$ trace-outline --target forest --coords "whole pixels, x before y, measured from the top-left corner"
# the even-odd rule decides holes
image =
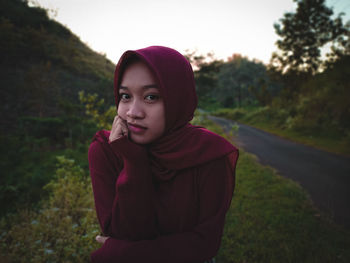
[[[95,213],[88,169],[87,152],[92,137],[98,129],[110,129],[116,111],[114,103],[113,86],[114,64],[103,54],[96,53],[68,28],[49,18],[48,11],[40,7],[30,7],[25,0],[0,0],[0,48],[1,104],[0,153],[1,157],[0,198],[0,249],[4,262],[89,262],[89,253],[99,245],[93,239],[99,231]],[[203,111],[196,113],[193,123],[202,125],[232,140],[232,134],[226,134],[206,118],[206,114],[217,115],[242,122],[318,148],[350,156],[350,21],[346,22],[321,0],[295,0],[298,6],[295,12],[287,13],[273,26],[279,38],[269,64],[236,53],[225,60],[217,60],[214,53],[202,54],[189,50],[185,55],[191,63],[194,69],[199,106]],[[242,192],[235,197],[219,255],[218,262],[282,262],[322,262],[329,262],[336,257],[338,262],[347,262],[350,258],[348,249],[350,242],[348,231],[332,223],[328,217],[315,210],[303,189],[292,181],[282,178],[271,169],[260,166],[253,157],[243,151],[238,170],[238,181],[242,183]],[[279,221],[267,216],[266,212],[274,209],[282,210]],[[257,176],[266,178],[263,186]],[[276,198],[282,200],[280,204],[272,203]],[[254,192],[261,194],[260,203]],[[297,219],[300,223],[299,227],[294,224]],[[246,231],[253,228],[248,235]]]

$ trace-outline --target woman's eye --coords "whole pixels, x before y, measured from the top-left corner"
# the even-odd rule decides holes
[[[121,100],[126,100],[130,99],[130,98],[129,94],[123,93],[122,93],[119,95]]]
[[[155,101],[159,99],[159,96],[157,95],[149,94],[151,95],[147,95],[145,98],[146,100],[151,101]]]

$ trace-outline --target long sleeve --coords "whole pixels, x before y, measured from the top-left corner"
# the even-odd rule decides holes
[[[136,240],[145,239],[153,237],[157,234],[155,228],[155,216],[153,202],[153,189],[152,178],[146,151],[143,147],[130,142],[125,136],[111,143],[101,140],[94,140],[90,146],[89,151],[90,176],[91,174],[96,209],[101,228],[104,234],[125,240]]]
[[[216,255],[220,245],[224,224],[225,216],[230,204],[234,188],[234,173],[235,167],[231,165],[233,160],[235,164],[238,157],[238,152],[233,152],[231,156],[219,159],[198,167],[199,181],[199,218],[198,223],[191,231],[161,236],[151,240],[129,241],[111,238],[106,241],[103,246],[92,254],[92,261],[96,263],[110,263],[114,262],[123,263],[148,262],[157,263],[186,263],[203,262],[211,258]]]
[[[89,168],[93,191],[97,216],[102,231],[104,235],[111,236],[111,228],[112,208],[115,197],[115,185],[118,176],[123,167],[122,157],[115,155],[109,146],[107,138],[101,135],[102,130],[95,135],[88,152]]]

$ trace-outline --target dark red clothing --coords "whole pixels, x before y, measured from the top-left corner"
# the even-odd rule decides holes
[[[191,263],[202,262],[215,256],[219,248],[226,213],[233,196],[235,168],[238,156],[238,150],[223,138],[201,127],[193,126],[188,123],[192,118],[197,102],[192,68],[188,61],[178,52],[166,47],[154,46],[134,51],[128,51],[123,54],[116,67],[115,78],[115,88],[116,106],[118,107],[118,89],[124,71],[131,59],[136,58],[146,63],[156,77],[161,95],[164,101],[165,115],[165,132],[161,137],[146,145],[139,145],[131,141],[125,136],[109,143],[109,131],[104,130],[97,132],[89,149],[89,164],[97,214],[102,231],[110,237],[101,248],[91,254],[91,258],[94,263],[106,263],[110,262],[125,263],[149,262],[156,263]]]
[[[219,248],[226,213],[231,200],[234,186],[234,168],[231,163],[236,163],[238,152],[234,151],[230,154],[196,167],[177,171],[175,176],[168,180],[160,180],[152,176],[146,152],[144,148],[131,142],[125,137],[108,144],[109,133],[101,130],[89,148],[89,161],[97,214],[102,229],[105,235],[111,236],[100,249],[94,252],[91,256],[93,262],[131,262],[175,263],[184,262],[202,262],[215,256]]]

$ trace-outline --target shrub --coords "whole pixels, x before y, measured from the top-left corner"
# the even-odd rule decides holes
[[[214,112],[215,117],[216,116],[223,117],[234,120],[239,120],[246,116],[246,110],[245,110],[241,108],[230,109],[228,108],[223,108]]]
[[[31,211],[25,210],[21,211],[16,215],[9,216],[0,222],[1,231],[0,238],[1,245],[0,250],[5,262],[7,260],[13,262],[88,262],[90,252],[98,247],[98,245],[94,238],[98,233],[99,229],[96,219],[93,200],[93,196],[90,182],[84,171],[71,160],[62,156],[57,157],[58,165],[55,176],[57,177],[44,187],[52,192],[48,200],[43,201],[42,209],[38,211]]]

